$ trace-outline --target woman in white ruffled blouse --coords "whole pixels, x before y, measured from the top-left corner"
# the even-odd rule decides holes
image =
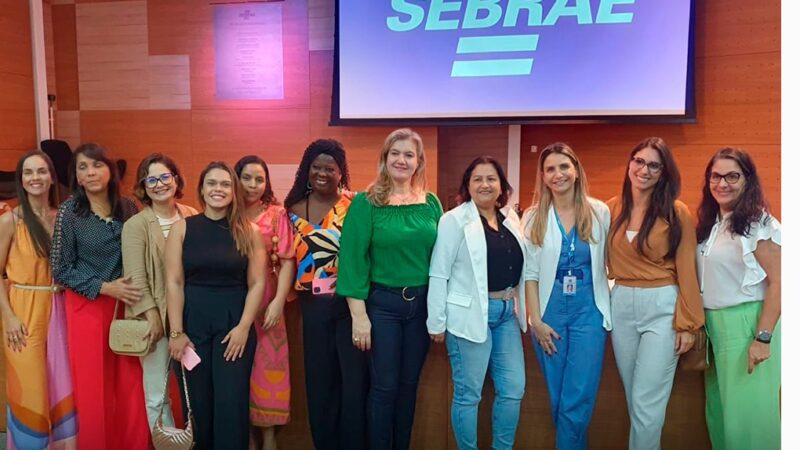
[[[697,265],[706,316],[706,326],[713,356],[711,368],[706,372],[706,418],[713,447],[727,449],[780,449],[780,314],[781,234],[780,223],[769,212],[754,164],[750,156],[741,149],[723,148],[712,157],[706,169],[702,202],[698,210],[697,243]]]

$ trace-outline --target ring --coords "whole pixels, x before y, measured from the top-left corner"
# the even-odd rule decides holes
[[[357,343],[358,342],[361,340],[357,337],[355,337],[354,336],[353,341]]]

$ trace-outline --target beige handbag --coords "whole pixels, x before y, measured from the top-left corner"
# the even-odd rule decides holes
[[[185,429],[176,428],[162,425],[162,413],[168,394],[168,388],[169,368],[165,378],[164,399],[163,397],[157,420],[151,432],[153,444],[156,450],[190,450],[194,445],[192,418],[192,412],[189,399],[187,382],[186,381],[185,370],[181,364],[183,387],[188,413],[186,421]]]
[[[109,347],[115,354],[126,356],[146,356],[150,351],[149,328],[149,324],[146,320],[134,319],[116,319],[117,315],[119,300],[116,300],[113,319],[109,331]]]

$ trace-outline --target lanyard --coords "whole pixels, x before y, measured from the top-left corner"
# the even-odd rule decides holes
[[[575,240],[576,230],[574,225],[572,231],[572,236],[569,247],[568,256],[568,264],[571,265],[574,258],[575,246]],[[567,234],[560,220],[558,213],[554,209],[554,212],[559,229],[563,239],[565,241],[569,239]],[[571,269],[570,274],[571,276]]]

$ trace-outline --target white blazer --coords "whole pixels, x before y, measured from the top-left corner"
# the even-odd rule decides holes
[[[430,334],[440,334],[446,330],[457,336],[479,344],[487,340],[489,298],[487,266],[487,249],[483,225],[477,207],[470,200],[444,214],[439,221],[436,241],[431,258],[427,301],[428,309],[427,327]],[[522,249],[523,261],[526,257],[524,240],[521,234],[519,218],[511,207],[507,206],[500,211],[505,217],[503,224],[515,238]],[[518,287],[520,296],[514,299],[518,322],[522,332],[527,329],[524,294],[524,264]]]
[[[548,220],[544,240],[541,246],[533,245],[530,239],[534,215],[534,210],[530,208],[523,214],[524,236],[527,256],[524,276],[526,280],[538,281],[538,286],[540,317],[544,316],[554,285],[561,248],[561,233],[557,223],[553,206],[548,210]],[[605,203],[593,198],[589,198],[590,205],[595,213],[592,217],[592,235],[594,243],[589,242],[591,258],[593,287],[596,306],[603,316],[603,325],[606,330],[611,330],[610,300],[608,279],[605,261],[606,257],[606,243],[610,222],[610,211]]]

